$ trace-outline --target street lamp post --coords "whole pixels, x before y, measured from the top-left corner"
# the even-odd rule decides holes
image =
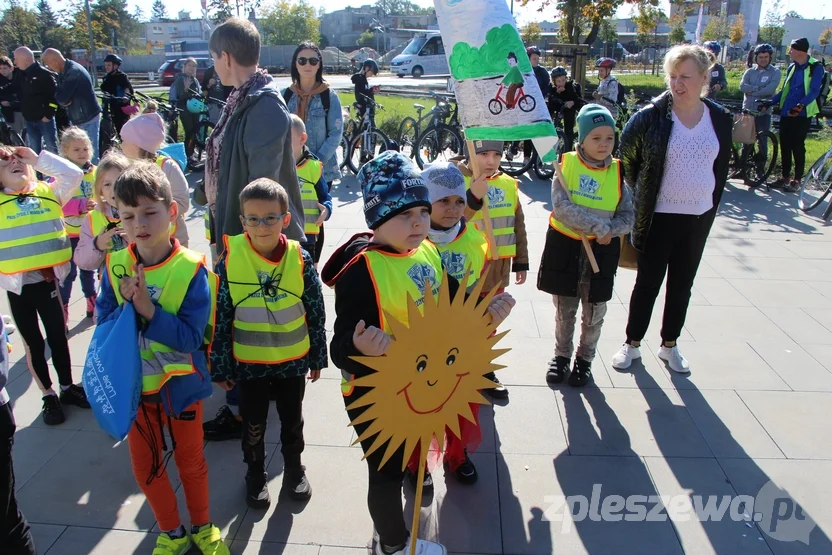
[[[88,25],[89,43],[89,47],[91,66],[92,71],[91,75],[93,83],[96,84],[97,80],[96,56],[93,31],[92,25],[90,4],[89,0],[85,0],[85,9]]]

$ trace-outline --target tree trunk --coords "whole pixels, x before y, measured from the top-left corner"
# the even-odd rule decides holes
[[[583,44],[592,45],[596,39],[600,29],[600,21],[593,21],[592,25],[588,34]]]

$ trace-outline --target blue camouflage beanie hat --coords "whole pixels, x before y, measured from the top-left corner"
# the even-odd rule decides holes
[[[374,230],[393,217],[406,210],[418,206],[431,207],[430,195],[417,167],[410,159],[398,152],[386,151],[362,166],[356,178],[363,194],[365,219],[369,229]]]

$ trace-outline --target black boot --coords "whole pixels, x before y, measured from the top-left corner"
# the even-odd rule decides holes
[[[499,380],[493,371],[484,375],[484,377],[490,380],[495,383],[496,387],[492,388],[483,389],[482,391],[496,399],[504,399],[508,397],[508,392],[506,388]]]
[[[568,384],[573,387],[582,387],[591,382],[592,381],[591,362],[585,360],[577,356],[572,371],[569,376],[568,380]]]
[[[423,481],[423,496],[431,496],[434,492],[434,484],[431,473],[426,468]],[[413,489],[415,491],[417,487],[417,481],[418,475],[407,468],[405,471],[405,476]]]
[[[225,405],[219,409],[215,418],[203,423],[204,439],[211,441],[221,441],[231,439],[240,439],[242,436],[242,421],[237,419],[231,411],[228,406]]]
[[[546,376],[547,383],[552,384],[557,384],[562,383],[569,371],[571,361],[569,358],[561,356],[556,356],[550,361]]]
[[[292,499],[299,501],[304,501],[309,499],[312,494],[312,488],[305,474],[305,466],[284,468],[283,489]]]
[[[268,508],[270,504],[270,497],[267,484],[268,476],[266,472],[249,472],[246,476],[246,502],[248,506],[254,509],[259,509],[264,510]]]

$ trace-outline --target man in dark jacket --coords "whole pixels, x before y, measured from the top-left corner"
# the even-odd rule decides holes
[[[133,94],[133,89],[128,77],[120,69],[123,60],[118,56],[114,54],[110,54],[105,57],[104,64],[106,75],[103,80],[100,89],[104,92],[119,98],[106,101],[116,130],[120,134],[121,129],[129,118],[121,109],[129,104],[128,100],[119,100]]]
[[[42,58],[47,67],[57,74],[57,83],[55,97],[58,104],[66,107],[71,125],[82,128],[86,132],[93,146],[93,156],[92,163],[97,164],[99,157],[99,130],[101,109],[95,94],[91,77],[85,68],[72,60],[66,60],[58,50],[49,47],[43,54]]]
[[[19,94],[22,81],[22,72],[14,68],[13,62],[6,56],[0,56],[0,107],[4,118],[10,127],[21,136],[25,125],[21,110]]]
[[[22,112],[26,123],[27,143],[36,153],[40,153],[43,143],[48,151],[57,154],[57,130],[54,116],[58,106],[55,100],[55,93],[56,83],[54,75],[35,61],[33,52],[28,47],[21,47],[14,51],[15,64],[23,73],[20,96]]]

